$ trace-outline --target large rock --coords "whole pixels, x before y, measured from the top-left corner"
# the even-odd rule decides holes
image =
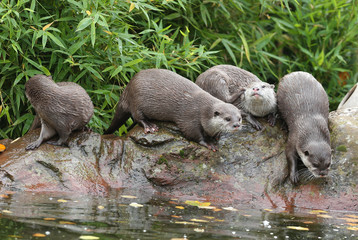
[[[357,176],[358,166],[358,111],[347,110],[331,113],[330,121],[333,155],[331,171],[329,177],[323,180],[307,182],[303,181],[296,188],[286,181],[287,167],[284,150],[287,135],[279,122],[274,128],[266,125],[264,130],[257,131],[246,125],[241,131],[225,136],[219,141],[219,152],[213,152],[195,143],[186,141],[174,125],[166,123],[158,123],[160,130],[157,134],[144,134],[141,127],[137,126],[124,137],[109,135],[102,136],[96,133],[80,132],[72,134],[68,147],[59,147],[43,144],[35,151],[25,151],[25,146],[37,138],[40,130],[35,130],[7,146],[7,150],[0,155],[1,174],[0,178],[2,190],[72,192],[87,194],[105,195],[110,191],[121,188],[137,188],[185,199],[200,199],[213,202],[250,204],[255,207],[269,208],[282,207],[289,210],[296,206],[301,207],[358,211],[358,180]]]

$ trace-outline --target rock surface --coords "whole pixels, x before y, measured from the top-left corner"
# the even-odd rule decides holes
[[[96,133],[78,132],[71,135],[68,148],[43,144],[35,151],[25,151],[25,146],[38,137],[39,129],[32,131],[15,142],[6,142],[7,150],[0,154],[0,172],[1,190],[48,192],[72,192],[96,195],[105,195],[120,188],[136,188],[178,198],[202,200],[222,203],[249,204],[254,207],[267,208],[281,207],[291,211],[296,207],[358,211],[358,110],[345,109],[330,113],[330,124],[333,154],[331,171],[327,179],[308,182],[302,181],[300,185],[295,187],[285,180],[287,169],[284,151],[287,136],[280,122],[273,128],[262,121],[265,129],[258,132],[247,125],[240,131],[226,136],[219,141],[219,152],[213,152],[185,139],[173,124],[159,123],[160,131],[155,134],[144,134],[142,127],[137,126],[124,137],[117,137],[113,135],[100,135]]]

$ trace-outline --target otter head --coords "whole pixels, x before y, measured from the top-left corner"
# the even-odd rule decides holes
[[[30,102],[32,102],[32,99],[36,99],[40,95],[45,92],[46,94],[48,91],[49,87],[53,87],[53,86],[57,87],[56,83],[53,80],[51,76],[47,76],[39,74],[37,74],[29,79],[25,84],[25,95],[26,95]]]
[[[218,136],[222,133],[234,131],[241,129],[242,123],[242,118],[240,110],[233,105],[228,103],[220,102],[221,103],[216,103],[209,107],[202,113],[201,122],[205,132],[212,137]]]
[[[324,142],[313,142],[309,143],[304,145],[304,146],[297,148],[297,152],[305,166],[306,166],[313,175],[315,177],[325,177],[329,174],[328,173],[331,163],[331,148],[328,143]]]
[[[276,94],[274,90],[274,85],[263,82],[254,82],[247,87],[243,89],[244,93],[242,96],[242,106],[244,110],[250,113],[255,116],[260,117],[266,116],[268,114],[275,111],[276,107]]]

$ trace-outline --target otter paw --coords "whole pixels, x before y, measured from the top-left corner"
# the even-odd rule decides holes
[[[293,174],[290,175],[290,180],[293,185],[297,185],[299,181],[299,178],[297,173]]]
[[[25,147],[25,150],[33,150],[39,147],[40,144],[36,143],[38,142],[34,142],[32,143],[31,143]]]
[[[65,146],[65,144],[63,142],[59,141],[47,141],[46,143],[51,145],[58,146]]]

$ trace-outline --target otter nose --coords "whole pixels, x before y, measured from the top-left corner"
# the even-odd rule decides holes
[[[259,92],[259,88],[255,87],[254,86],[253,91],[257,92],[258,90]]]
[[[236,123],[232,126],[235,128],[239,128],[240,126],[240,124],[238,123]]]

